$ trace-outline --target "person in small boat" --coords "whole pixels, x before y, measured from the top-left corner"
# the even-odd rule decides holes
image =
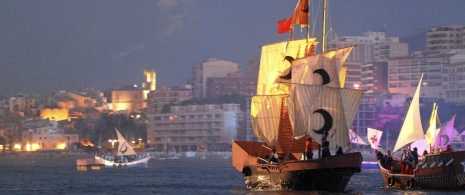
[[[276,151],[276,148],[273,148],[272,151],[270,161],[270,163],[278,163],[278,155]]]
[[[380,159],[381,161],[384,155],[381,153],[380,149],[376,149],[376,157],[379,162]]]
[[[416,165],[417,167],[419,161],[418,160],[418,152],[416,146],[415,148],[414,146],[413,151],[411,151],[411,154],[414,158],[414,163],[413,167],[416,168]]]
[[[448,146],[447,144],[446,150],[442,151],[445,152],[454,152],[454,151],[449,144]]]
[[[322,149],[323,147],[322,154],[322,158],[325,158],[331,156],[331,154],[329,148],[329,141],[327,141],[328,132],[326,131],[323,137],[322,138]]]
[[[427,149],[426,151],[425,149],[422,155],[423,159],[426,155],[428,155]]]
[[[407,156],[407,152],[408,150],[409,149],[405,148],[401,156],[401,161],[400,159],[401,167],[401,172],[402,174],[406,174],[407,168],[406,160]]]
[[[382,164],[386,169],[391,170],[392,166],[392,163],[393,159],[391,155],[391,151],[389,149],[386,153],[386,154],[383,158],[383,163],[385,164]]]
[[[341,146],[339,146],[337,152],[336,150],[336,155],[340,155],[343,154],[343,151]]]
[[[413,175],[413,171],[415,163],[415,160],[412,154],[411,155],[411,151],[408,150],[407,153],[405,160],[407,166],[405,174],[408,174]]]
[[[309,138],[306,143],[306,147],[305,151],[306,155],[306,159],[308,160],[313,158],[313,151],[312,138]]]

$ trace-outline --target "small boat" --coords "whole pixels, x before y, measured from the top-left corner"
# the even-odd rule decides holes
[[[119,143],[116,156],[95,156],[95,159],[100,160],[104,162],[105,167],[147,167],[147,164],[150,159],[150,157],[148,154],[142,155],[137,154],[132,147],[120,133],[117,129],[115,129]]]
[[[381,161],[378,162],[381,174],[384,181],[389,187],[406,188],[435,189],[458,190],[465,190],[465,151],[456,151],[454,152],[437,152],[434,154],[425,155],[419,162],[417,166],[413,171],[413,174],[402,174],[399,160],[392,160],[391,171],[382,166]],[[419,95],[421,83],[423,75],[421,77],[411,103],[393,152],[411,143],[425,138],[421,124],[419,109]],[[436,116],[434,111],[438,108],[434,105],[432,116]],[[437,133],[428,132],[427,135],[437,135]],[[434,141],[437,137],[430,136]],[[435,130],[436,126],[429,128]],[[434,118],[429,121],[433,121],[437,120]],[[422,143],[427,143],[431,141],[426,141]]]
[[[379,169],[379,165],[377,161],[362,161],[362,169]]]
[[[397,160],[393,160],[391,170],[386,169],[380,163],[379,165],[383,180],[388,186],[399,188],[404,188],[435,189],[458,190],[465,190],[465,151],[458,151],[456,152],[447,152],[443,153],[426,155],[425,158],[420,161],[413,175],[401,174],[400,162]]]
[[[342,88],[344,79],[340,79],[340,73],[344,71],[343,65],[353,47],[342,48],[330,51],[323,51],[319,54],[315,54],[316,38],[308,38],[275,43],[262,46],[262,50],[257,88],[257,94],[251,98],[251,115],[254,134],[263,142],[245,141],[232,141],[232,163],[236,170],[243,174],[247,190],[306,190],[329,191],[344,191],[354,173],[361,172],[362,156],[360,152],[338,154],[319,158],[320,146],[329,141],[327,148],[334,150],[340,147],[346,149],[350,148],[349,130],[358,110],[364,91],[359,89]],[[301,156],[310,137],[311,140],[317,159],[305,159]],[[298,11],[308,10],[308,0],[299,0],[293,19]],[[270,157],[278,154],[277,162],[273,162]],[[272,156],[270,151],[276,151]]]

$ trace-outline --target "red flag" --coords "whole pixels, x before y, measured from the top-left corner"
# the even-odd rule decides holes
[[[278,33],[281,34],[288,32],[291,30],[292,20],[292,16],[288,18],[283,20],[278,21]]]
[[[309,12],[309,0],[299,0],[294,11],[294,13],[292,19],[292,24],[300,24],[305,26],[309,24],[308,20]]]

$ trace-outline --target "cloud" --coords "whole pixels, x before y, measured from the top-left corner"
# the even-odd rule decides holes
[[[192,5],[190,0],[159,0],[157,5],[159,10],[162,14],[162,18],[167,24],[162,33],[163,36],[170,36],[176,33],[180,33],[184,31],[184,28],[187,20],[192,19],[192,9],[191,5]]]
[[[145,48],[145,46],[143,45],[135,45],[133,46],[132,46],[125,50],[120,52],[117,56],[113,58],[116,59],[120,59],[132,54],[136,53],[138,51],[144,50]]]

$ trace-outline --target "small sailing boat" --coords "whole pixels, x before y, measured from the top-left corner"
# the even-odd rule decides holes
[[[362,156],[359,152],[334,155],[326,157],[311,159],[306,159],[301,157],[306,147],[307,139],[318,155],[322,147],[334,149],[340,148],[350,149],[349,129],[356,115],[364,90],[342,88],[342,82],[339,76],[344,63],[353,47],[344,48],[317,54],[312,52],[316,44],[316,38],[309,39],[293,40],[262,46],[262,51],[257,89],[257,95],[252,97],[251,108],[252,124],[255,136],[264,142],[238,141],[232,141],[232,165],[243,174],[247,188],[253,190],[283,190],[287,189],[298,190],[343,191],[347,185],[353,174],[361,171]],[[294,13],[308,9],[308,0],[300,0]],[[276,154],[269,154],[274,150],[278,156],[276,163],[269,159]]]
[[[381,162],[379,162],[380,171],[383,179],[386,184],[392,187],[405,188],[438,189],[465,189],[465,151],[459,151],[455,152],[447,152],[431,154],[426,155],[418,164],[414,170],[412,175],[401,173],[401,168],[399,160],[392,160],[392,168],[389,170],[382,166]],[[419,95],[421,83],[423,75],[422,75],[413,98],[393,152],[407,145],[418,140],[424,139],[423,129],[421,125],[419,109]],[[436,106],[433,106],[432,116],[435,116],[435,112]],[[429,132],[434,138],[435,132]],[[429,128],[436,129],[435,127],[431,127]],[[437,119],[432,119],[430,120],[434,121]],[[432,143],[428,141],[424,143]]]
[[[150,159],[150,157],[148,154],[142,155],[136,153],[133,148],[126,140],[116,128],[115,129],[118,140],[118,145],[117,154],[114,156],[95,156],[95,159],[99,160],[103,160],[106,167],[147,167],[147,164]]]

